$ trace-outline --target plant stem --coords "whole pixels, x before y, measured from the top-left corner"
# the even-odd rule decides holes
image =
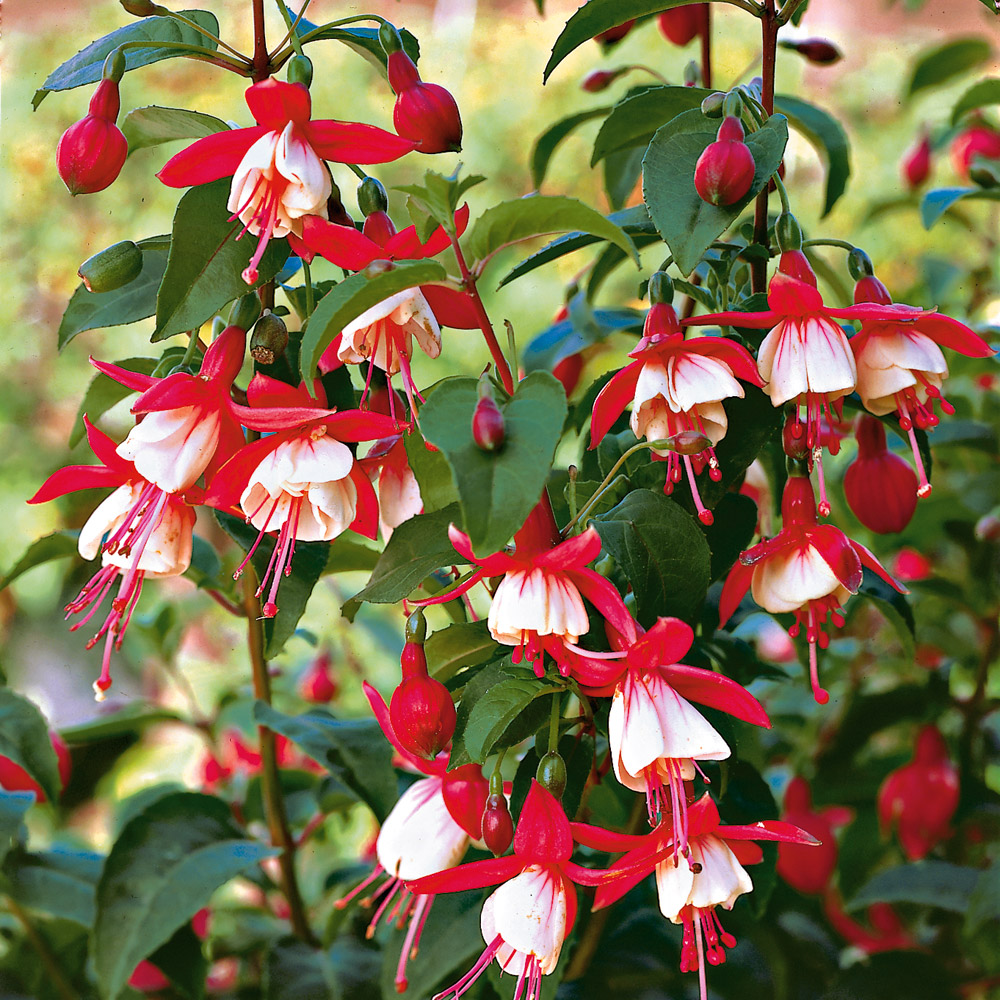
[[[850,253],[857,249],[854,245],[846,241],[828,238],[826,239],[817,239],[807,240],[803,242],[803,248],[817,246],[825,246],[838,247]]]
[[[135,40],[137,41],[127,42],[119,46],[122,51],[126,50],[146,48],[166,48],[184,50],[178,54],[188,58],[210,63],[214,65],[234,71],[243,76],[248,76],[252,73],[249,61],[239,61],[226,55],[180,42]]]
[[[558,751],[559,734],[559,723],[561,712],[561,703],[559,694],[554,694],[552,700],[552,705],[550,719],[548,745],[549,752],[553,753]]]
[[[198,330],[194,330],[189,332],[189,341],[184,354],[180,363],[183,365],[192,365],[198,357],[198,350],[200,346],[200,339]]]
[[[297,55],[303,55],[301,40],[295,32],[296,27],[302,19],[311,0],[304,0],[303,4],[293,20],[283,0],[276,0],[279,11],[286,24],[287,32],[281,42],[276,46],[274,54],[280,51],[285,44],[289,42]]]
[[[707,89],[712,88],[711,43],[712,22],[711,15],[711,4],[707,3],[705,7],[703,30],[701,34],[701,68],[702,86]]]
[[[264,0],[252,0],[254,35],[254,50],[252,64],[252,78],[255,84],[267,78],[270,72],[270,60],[267,48],[264,12]]]
[[[777,47],[778,22],[775,11],[775,0],[766,0],[761,17],[762,41],[762,94],[761,103],[768,115],[773,114],[774,106],[775,67]],[[756,199],[754,225],[754,242],[768,249],[768,189],[766,185]],[[752,289],[754,293],[766,292],[767,266],[766,260],[754,260],[751,265]]]
[[[508,393],[513,394],[515,387],[510,368],[497,339],[477,288],[475,279],[468,267],[456,236],[452,234],[450,237],[465,288],[473,301],[482,332],[499,373],[505,389]]]
[[[37,953],[42,964],[56,991],[63,1000],[77,1000],[77,995],[63,973],[53,952],[46,941],[35,927],[27,913],[13,898],[7,896],[6,901],[8,908],[24,929],[26,936]]]
[[[275,733],[266,726],[258,726],[262,760],[261,785],[271,843],[281,851],[278,860],[281,873],[282,888],[289,906],[290,920],[295,934],[306,943],[314,946],[318,943],[310,929],[295,870],[296,843],[290,829],[280,786]],[[251,661],[254,697],[268,705],[271,704],[270,676],[264,654],[264,639],[261,604],[256,592],[258,584],[257,577],[252,565],[248,564],[244,573],[244,607],[248,622],[248,647]]]
[[[803,4],[804,0],[786,0],[778,18],[779,25],[786,24],[794,14],[797,8]]]

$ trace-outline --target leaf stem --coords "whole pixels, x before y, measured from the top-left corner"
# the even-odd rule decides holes
[[[126,42],[118,47],[122,50],[145,48],[162,48],[183,50],[182,56],[205,62],[234,71],[243,76],[249,76],[251,72],[251,63],[247,60],[237,60],[215,51],[179,42],[144,40],[137,40]]]
[[[550,717],[548,744],[549,753],[554,753],[558,751],[559,733],[559,723],[561,712],[561,704],[559,694],[552,695],[552,703]]]
[[[762,91],[761,104],[769,116],[774,113],[775,66],[777,49],[778,20],[775,11],[775,0],[764,0],[764,7],[761,13],[762,47]],[[769,250],[768,231],[768,188],[766,184],[756,199],[754,222],[754,242]],[[752,292],[761,293],[766,291],[767,269],[767,260],[753,260],[751,266]]]
[[[807,240],[803,242],[803,247],[824,246],[838,247],[850,253],[857,249],[854,245],[846,241],[835,239],[828,238],[824,239],[817,239]]]
[[[304,0],[300,9],[293,20],[288,9],[283,0],[275,0],[287,29],[286,35],[276,47],[272,56],[281,50],[286,43],[290,43],[292,49],[299,55],[303,55],[301,40],[295,32],[296,27],[302,19],[311,0]]]
[[[61,970],[55,955],[47,942],[34,925],[25,910],[11,897],[6,896],[7,906],[23,928],[26,936],[35,950],[61,1000],[77,1000],[77,995]]]
[[[795,12],[802,4],[805,0],[786,0],[778,17],[778,24],[782,25],[788,22]]]
[[[192,365],[197,358],[200,342],[199,331],[196,329],[189,332],[189,341],[180,364],[185,365]]]
[[[308,262],[303,258],[302,263],[303,276],[305,287],[305,295],[306,299],[305,306],[307,318],[312,315],[315,308],[315,295],[311,275],[311,268]]]
[[[225,42],[222,38],[217,36],[191,19],[179,12],[173,11],[158,5],[158,13],[162,16],[170,17],[185,24],[203,36],[209,39],[239,59],[250,63],[246,55]]]

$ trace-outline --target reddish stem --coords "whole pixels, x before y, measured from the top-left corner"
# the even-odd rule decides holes
[[[252,64],[252,80],[257,83],[268,77],[270,73],[270,62],[266,42],[264,12],[264,0],[252,0],[254,35],[254,50]]]
[[[766,0],[761,17],[762,37],[762,93],[761,102],[768,115],[773,114],[774,106],[775,68],[777,45],[778,23],[775,10],[775,0]],[[754,225],[754,242],[769,250],[768,231],[768,186],[766,185],[756,199]],[[751,267],[753,293],[762,293],[766,291],[767,271],[767,260],[754,258]]]
[[[711,50],[711,33],[712,29],[711,16],[711,3],[706,3],[705,8],[703,27],[701,34],[701,68],[702,86],[707,89],[711,89],[712,85]]]

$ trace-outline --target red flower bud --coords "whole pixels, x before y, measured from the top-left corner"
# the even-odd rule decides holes
[[[719,206],[731,205],[741,200],[751,188],[755,172],[755,162],[749,148],[743,140],[744,136],[743,126],[737,118],[731,116],[724,119],[718,134],[718,139],[706,148],[697,161],[694,176],[694,183],[700,197],[708,203]]]
[[[819,811],[813,810],[810,789],[804,778],[794,777],[786,789],[782,819],[804,829],[819,841],[819,845],[801,845],[783,842],[778,845],[777,872],[784,881],[799,892],[809,894],[821,894],[827,887],[836,867],[838,848],[834,833],[835,828],[848,823],[852,815],[848,809],[833,807]]]
[[[482,819],[482,838],[489,850],[497,857],[505,853],[512,843],[514,831],[513,822],[505,796],[501,793],[490,795],[487,800]]]
[[[472,434],[474,442],[481,450],[491,452],[499,450],[502,446],[505,438],[505,424],[503,414],[492,397],[488,395],[482,395],[478,400],[472,418]]]
[[[668,41],[679,47],[685,46],[690,42],[702,31],[706,20],[707,10],[707,4],[693,4],[662,12],[658,17],[658,25],[661,32]]]
[[[819,38],[809,38],[798,41],[790,41],[783,43],[784,47],[795,51],[814,64],[825,65],[835,63],[842,59],[843,55],[837,46],[827,40]]]
[[[450,92],[443,87],[421,81],[416,66],[407,54],[401,50],[389,54],[387,62],[389,82],[397,96],[393,112],[393,122],[398,134],[419,144],[419,152],[436,153],[461,150],[463,129],[458,106]]]
[[[901,163],[901,169],[904,180],[909,190],[914,191],[920,188],[930,175],[932,150],[929,138],[925,132],[919,140],[904,153]]]
[[[877,799],[879,819],[883,832],[895,827],[903,851],[910,860],[922,860],[938,844],[952,835],[949,824],[959,803],[959,777],[957,768],[948,758],[946,746],[936,726],[928,725],[919,732],[913,761],[891,773],[882,784]]]
[[[6,756],[0,756],[0,788],[9,791],[33,791],[38,802],[46,802],[46,796],[37,783],[23,768]],[[59,776],[62,788],[66,787],[71,776],[72,766],[69,750],[65,743],[55,731],[50,731],[49,735],[52,746],[57,756]]]
[[[590,93],[596,93],[604,90],[616,79],[621,75],[622,70],[595,70],[587,75],[581,82],[581,89]]]
[[[621,24],[600,33],[594,36],[594,40],[603,45],[609,45],[617,42],[624,38],[631,30],[635,23],[635,19],[630,19]]]
[[[914,582],[928,579],[933,574],[933,567],[931,561],[923,554],[913,548],[905,547],[898,552],[892,563],[892,575],[901,582]]]
[[[976,124],[961,133],[953,140],[951,147],[951,157],[955,171],[964,179],[968,179],[970,167],[974,158],[995,159],[1000,158],[1000,131],[982,124]]]
[[[299,689],[300,696],[307,701],[318,704],[326,704],[335,698],[339,689],[336,679],[331,671],[331,657],[329,652],[323,652],[316,658],[300,680]]]
[[[857,425],[858,455],[844,473],[844,493],[849,507],[861,523],[876,533],[884,534],[901,532],[910,521],[916,508],[918,483],[916,474],[905,460],[888,449],[884,427],[878,419],[866,415],[861,417]]]
[[[805,425],[797,419],[797,414],[793,413],[787,417],[783,427],[782,440],[784,453],[790,458],[801,460],[805,460],[809,454]]]
[[[120,108],[118,85],[113,79],[105,79],[100,82],[90,103],[88,115],[68,128],[59,139],[56,154],[58,172],[71,194],[94,193],[106,188],[118,177],[126,158],[128,150],[126,138],[115,124]]]

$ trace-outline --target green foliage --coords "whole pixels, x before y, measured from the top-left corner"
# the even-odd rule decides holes
[[[4,686],[0,691],[0,756],[6,757],[25,770],[37,783],[50,801],[57,799],[61,786],[56,755],[49,739],[48,725],[36,706],[30,701]]]
[[[611,110],[609,106],[591,109],[574,114],[559,120],[539,136],[532,151],[531,158],[531,170],[532,182],[536,188],[540,188],[545,178],[549,163],[559,145],[582,125],[597,118],[606,116]]]
[[[943,861],[927,860],[896,867],[878,873],[855,894],[848,904],[850,909],[858,909],[877,903],[909,903],[935,907],[966,914],[977,885],[978,871]]]
[[[987,78],[976,83],[966,91],[955,104],[952,110],[951,122],[953,125],[958,124],[962,117],[969,112],[987,105],[1000,104],[1000,78]]]
[[[18,561],[0,580],[0,590],[4,589],[25,573],[38,566],[54,560],[70,557],[77,554],[77,536],[74,532],[58,531],[42,537],[32,543]]]
[[[976,37],[954,39],[924,53],[913,66],[906,93],[906,97],[911,97],[919,91],[939,85],[967,71],[989,59],[993,49],[985,39]]]
[[[130,154],[141,148],[153,147],[164,143],[181,139],[195,139],[205,137],[229,129],[227,123],[213,116],[184,109],[152,106],[137,108],[127,114],[122,121],[121,128],[127,140]]]

